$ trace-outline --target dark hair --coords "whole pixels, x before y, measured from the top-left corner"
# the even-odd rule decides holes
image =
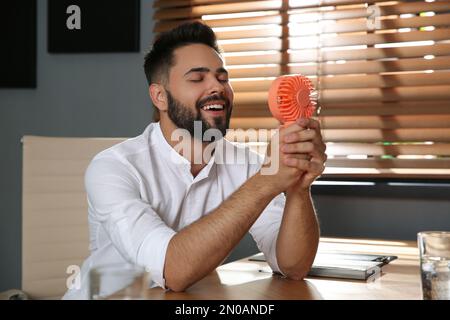
[[[178,48],[191,44],[204,44],[212,48],[219,53],[220,51],[218,47],[216,37],[212,29],[208,26],[199,22],[191,22],[182,24],[171,30],[160,34],[154,43],[150,51],[146,54],[145,59],[144,68],[149,86],[153,83],[166,81],[170,67],[173,65],[173,52]]]
[[[200,22],[191,22],[189,23],[184,23],[173,29],[160,34],[155,41],[150,51],[145,55],[144,70],[149,85],[159,82],[162,83],[168,81],[169,69],[174,64],[173,57],[173,52],[177,49],[184,46],[192,44],[204,44],[212,48],[217,52],[220,53],[216,37],[212,29],[208,26]],[[154,121],[159,121],[159,111],[155,106],[154,115]]]

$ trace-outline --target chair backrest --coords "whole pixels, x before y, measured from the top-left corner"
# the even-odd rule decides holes
[[[88,255],[88,244],[89,244],[86,195],[84,185],[84,173],[91,159],[99,152],[113,145],[125,140],[125,138],[72,138],[24,136],[22,140],[23,145],[22,200],[22,288],[31,298],[38,299],[59,298],[67,291],[66,282],[69,276],[67,268],[72,265],[80,266],[83,261]]]

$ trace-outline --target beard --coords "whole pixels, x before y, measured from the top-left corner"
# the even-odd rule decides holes
[[[190,136],[202,141],[206,131],[210,129],[218,129],[224,137],[229,126],[232,108],[229,99],[222,95],[216,94],[197,101],[195,111],[192,110],[172,96],[169,90],[166,89],[168,101],[168,116],[178,128],[186,129],[192,135]],[[225,117],[212,117],[213,123],[211,124],[204,118],[201,112],[201,106],[210,101],[219,101],[225,101],[224,109],[225,111]],[[197,121],[201,123],[201,132],[195,130],[195,122]],[[201,137],[197,135],[201,133]]]

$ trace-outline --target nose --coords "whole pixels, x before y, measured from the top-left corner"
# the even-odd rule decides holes
[[[222,94],[226,91],[225,90],[224,84],[219,81],[216,77],[212,76],[210,81],[208,83],[208,95],[217,94]]]

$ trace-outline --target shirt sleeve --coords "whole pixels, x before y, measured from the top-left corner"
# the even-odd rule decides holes
[[[90,218],[99,222],[106,231],[115,247],[126,261],[143,266],[151,273],[152,281],[165,289],[165,281],[163,274],[166,251],[170,240],[177,233],[167,226],[158,214],[153,210],[149,204],[141,199],[139,178],[128,167],[117,159],[103,157],[94,159],[90,164],[85,175],[85,183],[88,199]]]
[[[284,209],[286,201],[285,195],[281,193],[273,199],[252,226],[249,231],[256,243],[260,251],[264,253],[266,260],[273,271],[277,272],[282,274],[277,262],[276,253],[276,242],[281,224]]]
[[[276,242],[281,224],[286,201],[285,193],[281,193],[275,197],[264,210],[252,226],[249,231],[256,243],[259,250],[264,253],[266,260],[273,271],[283,274],[278,265],[276,255]],[[249,159],[248,176],[254,176],[261,167],[264,161],[264,155],[249,150]]]

